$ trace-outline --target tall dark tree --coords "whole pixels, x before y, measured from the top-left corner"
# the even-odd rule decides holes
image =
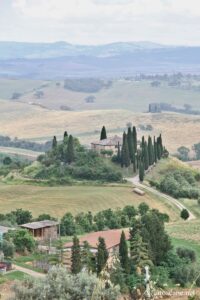
[[[121,163],[121,151],[119,142],[118,141],[117,150],[117,162],[120,163]]]
[[[122,231],[120,240],[119,249],[119,254],[121,265],[123,269],[126,274],[129,274],[130,270],[130,267],[128,253],[128,248],[126,238],[124,231]]]
[[[74,140],[72,136],[73,135],[70,135],[68,141],[67,147],[67,151],[66,156],[67,154],[67,159],[66,159],[69,164],[73,162],[75,158],[74,144]]]
[[[154,159],[153,146],[151,137],[149,135],[148,140],[148,152],[149,164],[150,166],[153,165],[154,161]]]
[[[81,251],[80,247],[79,240],[76,236],[74,236],[73,241],[72,251],[71,260],[71,270],[73,274],[77,274],[81,271],[82,267],[81,256]]]
[[[148,170],[149,166],[149,161],[148,146],[146,140],[144,143],[144,166],[145,170]]]
[[[133,157],[135,152],[133,139],[133,135],[130,127],[128,128],[127,139],[128,145],[130,158],[131,160],[132,163],[133,161]]]
[[[103,126],[101,131],[100,140],[102,140],[107,139],[107,135],[105,126]]]
[[[89,243],[86,240],[83,245],[83,248],[81,254],[82,262],[82,266],[86,268],[87,270],[87,271],[91,272],[95,272],[96,271],[96,267],[95,258],[91,251]]]
[[[100,274],[103,269],[104,268],[108,258],[108,252],[106,248],[105,240],[101,237],[99,237],[99,240],[97,252],[97,274]]]
[[[156,164],[158,159],[157,152],[157,145],[155,137],[154,138],[154,161]]]
[[[139,178],[142,183],[144,180],[144,174],[145,176],[144,169],[144,165],[142,161],[140,161],[139,164]]]
[[[53,138],[52,145],[52,149],[56,149],[57,145],[57,139],[55,135]]]
[[[130,229],[130,253],[131,259],[136,268],[137,273],[140,274],[145,265],[149,265],[150,266],[152,265],[152,261],[151,261],[148,248],[148,244],[143,240],[142,233],[142,229],[143,225],[140,218],[138,219],[134,218],[132,221],[132,225]]]
[[[63,139],[63,143],[66,144],[68,140],[68,134],[66,130],[64,133]]]
[[[130,165],[130,157],[128,145],[127,136],[125,132],[124,131],[123,138],[123,142],[121,154],[121,165],[122,167],[126,166],[124,167],[129,167]]]
[[[133,128],[132,135],[133,133],[133,137],[134,151],[136,154],[137,150],[137,133],[135,125]]]
[[[143,215],[141,219],[143,224],[142,231],[142,235],[143,239],[149,246],[151,259],[155,265],[159,265],[165,258],[168,252],[172,248],[171,243],[169,237],[165,231],[164,224],[164,222],[159,216],[156,212],[152,211],[147,214]]]

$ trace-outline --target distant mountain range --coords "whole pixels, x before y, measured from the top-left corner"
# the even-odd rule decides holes
[[[66,42],[46,43],[30,43],[8,42],[0,42],[0,59],[30,59],[39,59],[60,57],[71,56],[85,56],[106,57],[115,56],[129,53],[134,53],[138,51],[145,50],[165,48],[165,46],[153,43],[147,42],[114,43],[103,45],[95,45],[91,46],[85,45],[74,45]]]
[[[59,79],[69,77],[110,77],[131,76],[140,73],[171,73],[175,72],[194,73],[200,73],[200,47],[166,46],[149,42],[114,43],[110,44],[93,46],[81,45],[73,45],[65,42],[47,43],[29,43],[7,42],[0,42],[0,77],[17,77],[52,79]]]

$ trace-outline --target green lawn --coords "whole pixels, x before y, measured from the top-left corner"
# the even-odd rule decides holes
[[[20,271],[14,271],[10,272],[4,275],[3,278],[5,278],[10,281],[17,280],[24,280],[28,275]]]
[[[200,262],[200,242],[190,241],[189,243],[187,240],[175,238],[172,238],[172,243],[175,248],[179,248],[178,247],[190,249],[194,251],[195,251],[196,255],[197,261]]]

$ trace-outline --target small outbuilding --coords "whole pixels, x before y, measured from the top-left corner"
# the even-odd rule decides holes
[[[59,228],[59,222],[54,221],[50,220],[43,220],[45,221],[41,221],[33,222],[21,225],[20,227],[23,228],[27,229],[31,234],[32,232],[33,237],[38,240],[55,240],[58,238]]]
[[[138,188],[135,188],[134,187],[133,192],[141,196],[144,196],[145,194],[145,192]]]

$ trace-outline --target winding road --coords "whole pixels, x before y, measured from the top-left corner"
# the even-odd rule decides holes
[[[173,203],[181,212],[184,208],[185,209],[189,212],[189,219],[188,217],[187,221],[195,220],[196,218],[194,214],[185,206],[179,201],[178,200],[159,191],[151,187],[145,185],[141,183],[139,179],[139,175],[136,176],[132,178],[126,178],[126,180],[132,183],[139,188],[146,190],[158,196],[163,198],[169,202]]]

